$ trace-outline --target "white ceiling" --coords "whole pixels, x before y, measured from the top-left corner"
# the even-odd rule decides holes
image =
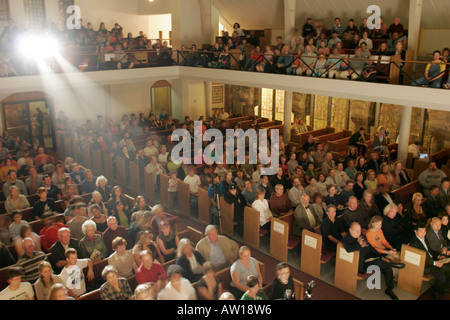
[[[304,23],[307,17],[324,20],[326,27],[330,28],[335,17],[338,16],[344,21],[344,26],[349,18],[354,18],[359,26],[363,18],[371,15],[366,13],[367,9],[370,5],[378,5],[381,9],[381,13],[388,25],[391,23],[394,16],[399,16],[406,29],[409,21],[409,0],[296,0],[297,4],[296,15],[296,26],[301,27]],[[230,23],[239,22],[243,29],[284,29],[284,0],[212,0],[212,4],[216,7],[222,17]],[[428,29],[446,29],[450,28],[450,1],[446,0],[423,0],[422,27]]]

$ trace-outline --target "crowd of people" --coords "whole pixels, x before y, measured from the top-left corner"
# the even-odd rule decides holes
[[[217,37],[217,42],[208,49],[199,50],[195,44],[189,47],[183,45],[180,49],[180,65],[210,68],[230,69],[233,59],[237,62],[241,70],[260,72],[375,82],[387,82],[386,77],[389,73],[389,63],[378,65],[379,56],[400,56],[399,66],[400,70],[399,83],[403,84],[405,77],[403,69],[406,58],[406,50],[407,32],[400,21],[400,17],[395,17],[389,28],[380,17],[380,29],[370,29],[365,18],[358,28],[353,18],[348,20],[347,26],[342,25],[340,17],[336,17],[330,28],[326,28],[323,21],[308,18],[304,25],[283,39],[280,35],[274,44],[267,44],[265,48],[261,48],[259,38],[255,31],[244,32],[238,22],[234,24],[231,35],[226,31],[222,37]],[[64,58],[75,64],[81,62],[71,54],[89,50],[102,57],[96,63],[96,69],[131,69],[143,63],[134,53],[144,49],[157,51],[157,66],[173,66],[172,51],[167,41],[158,40],[152,42],[141,30],[136,38],[129,32],[125,37],[122,27],[117,22],[110,31],[102,22],[96,31],[90,22],[85,27],[81,20],[81,29],[58,31],[54,26],[45,31],[59,40],[65,48]],[[445,48],[441,51],[436,50],[433,54],[433,61],[427,65],[424,76],[411,81],[413,86],[426,86],[434,88],[449,88],[449,49]],[[0,61],[3,76],[36,73],[36,67],[30,64],[25,64],[17,55],[1,56]],[[13,20],[9,20],[9,24],[0,36],[0,40],[6,38],[7,48],[18,51],[18,42],[28,33],[22,32],[14,25]],[[239,49],[239,54],[232,53],[232,49]],[[254,47],[249,55],[247,48],[250,46]],[[110,57],[105,60],[105,53]]]
[[[229,69],[233,60],[238,61],[240,70],[283,74],[375,82],[387,81],[384,77],[376,77],[389,75],[389,63],[378,68],[377,61],[372,58],[383,56],[400,56],[399,65],[401,69],[399,81],[401,85],[405,77],[402,71],[406,60],[406,48],[407,33],[400,21],[400,17],[395,17],[393,23],[388,27],[380,18],[380,29],[369,29],[365,18],[359,28],[353,19],[349,20],[347,26],[341,25],[341,19],[336,17],[330,29],[326,28],[322,21],[308,18],[302,28],[296,30],[284,40],[282,36],[277,37],[275,45],[267,45],[263,49],[254,30],[246,35],[237,22],[231,36],[226,31],[223,37],[218,37],[216,43],[208,50],[199,51],[194,44],[189,48],[182,46],[181,51],[183,60],[180,65],[212,68]],[[427,65],[424,77],[413,81],[412,85],[425,86],[436,88],[448,88],[449,56],[450,50],[446,48],[442,51],[435,51],[433,62]],[[249,44],[254,47],[250,55],[246,50]],[[230,52],[234,49],[240,49],[239,55]],[[378,47],[374,47],[375,40],[379,43]]]
[[[235,241],[217,234],[220,225],[218,196],[223,196],[226,202],[234,205],[235,234],[242,236],[244,225],[244,209],[249,206],[260,213],[260,226],[270,238],[270,222],[273,217],[294,216],[294,235],[301,236],[303,230],[321,229],[326,250],[336,251],[337,242],[342,242],[349,253],[358,249],[363,259],[359,267],[364,274],[368,264],[363,261],[372,258],[380,258],[371,262],[380,266],[387,283],[386,294],[395,299],[396,270],[405,266],[399,263],[398,254],[403,244],[422,246],[430,254],[431,264],[426,272],[437,276],[434,295],[447,292],[450,280],[448,266],[439,261],[449,255],[450,181],[433,160],[418,179],[423,192],[414,194],[410,205],[396,199],[392,192],[411,182],[411,178],[387,147],[387,128],[379,127],[369,151],[365,139],[366,131],[363,127],[350,138],[348,152],[343,161],[335,161],[327,143],[318,143],[310,134],[302,146],[279,144],[280,165],[275,176],[262,175],[263,164],[245,164],[189,165],[173,160],[170,153],[174,145],[169,133],[166,140],[149,129],[161,126],[169,131],[178,127],[193,131],[193,123],[188,115],[181,124],[164,110],[160,115],[124,115],[120,122],[106,124],[101,116],[79,126],[60,113],[56,119],[57,129],[72,138],[88,144],[91,151],[95,148],[136,163],[142,170],[159,176],[164,173],[170,176],[168,192],[170,203],[169,209],[157,204],[151,208],[142,196],[135,198],[135,207],[130,207],[122,187],[109,185],[106,176],[95,177],[89,168],[84,168],[70,158],[58,163],[40,147],[34,158],[28,144],[6,137],[2,139],[7,159],[2,164],[16,166],[9,170],[3,188],[12,221],[1,224],[1,266],[15,265],[8,273],[9,287],[0,293],[0,299],[33,298],[28,284],[36,281],[35,288],[38,299],[59,297],[76,299],[86,292],[100,288],[102,300],[137,298],[142,292],[154,299],[218,299],[224,291],[215,272],[231,265],[230,293],[237,299],[265,299],[260,268],[247,247],[239,248]],[[198,192],[200,188],[207,189],[211,208],[211,226],[206,228],[205,238],[195,246],[187,239],[180,239],[173,225],[177,223],[176,209],[178,184],[181,180],[190,185],[191,216],[198,215]],[[203,130],[214,127],[224,131],[230,115],[222,109],[216,110],[207,123],[202,116]],[[32,232],[28,222],[24,221],[20,210],[31,206],[34,218],[45,224],[39,235]],[[278,271],[278,293],[284,295],[292,281],[285,277],[288,268],[284,263]],[[76,265],[80,270],[87,268],[87,283],[81,273],[76,281],[80,286],[62,290]],[[101,279],[93,279],[93,264],[107,259],[109,263]],[[146,147],[136,148],[132,138],[147,133]],[[292,128],[296,133],[308,132],[304,121],[296,119]],[[66,203],[63,221],[55,213],[58,200]],[[135,276],[139,286],[135,293],[130,290],[126,277]],[[13,243],[19,259],[15,260],[6,247]],[[27,203],[27,195],[37,194],[39,198],[34,204]],[[161,265],[176,258],[176,263],[165,271]],[[92,194],[91,200],[85,204],[83,196]],[[50,265],[45,254],[51,253]],[[259,129],[256,120],[252,127]],[[19,177],[29,176],[24,182]],[[192,283],[198,283],[196,291]]]
[[[97,30],[89,21],[85,26],[81,19],[80,24],[80,29],[68,30],[60,30],[53,24],[44,28],[38,34],[33,30],[20,30],[11,18],[0,36],[0,41],[5,43],[0,51],[0,71],[3,76],[13,76],[36,74],[40,73],[36,65],[31,60],[23,59],[21,51],[24,42],[31,37],[45,36],[56,40],[61,50],[61,55],[70,63],[77,67],[86,58],[83,53],[90,55],[94,58],[89,59],[89,63],[95,62],[95,70],[132,68],[147,62],[140,61],[136,54],[140,51],[153,51],[157,53],[157,57],[154,62],[160,66],[172,65],[172,50],[167,40],[157,39],[148,39],[147,35],[141,30],[137,36],[130,33],[124,34],[123,27],[116,23],[112,29],[108,29],[102,21]],[[51,58],[48,62],[54,72],[61,72],[61,67]],[[105,59],[105,55],[109,56],[109,59]]]

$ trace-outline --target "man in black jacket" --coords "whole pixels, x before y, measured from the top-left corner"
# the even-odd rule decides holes
[[[398,298],[393,291],[394,285],[394,279],[393,268],[404,268],[404,265],[391,263],[387,259],[382,257],[368,242],[366,238],[361,233],[361,227],[359,223],[355,222],[350,225],[349,233],[342,240],[343,245],[347,252],[352,253],[350,252],[360,251],[358,273],[365,274],[369,266],[374,265],[378,266],[384,276],[387,288],[385,292],[391,299],[398,300]],[[366,262],[367,260],[375,257],[375,260]]]
[[[65,253],[67,249],[72,248],[76,250],[79,258],[83,258],[83,254],[78,245],[79,240],[72,238],[71,237],[70,229],[66,228],[62,228],[58,230],[58,236],[59,240],[50,248],[51,257],[51,261],[55,274],[59,274],[63,268],[67,263]]]
[[[438,256],[434,255],[429,249],[426,243],[425,238],[427,234],[426,227],[425,225],[416,225],[414,229],[415,235],[412,239],[410,245],[411,247],[422,250],[426,252],[426,257],[424,275],[431,275],[436,278],[432,294],[434,299],[438,299],[438,295],[441,294],[448,293],[450,286],[450,264],[445,264],[439,260]]]

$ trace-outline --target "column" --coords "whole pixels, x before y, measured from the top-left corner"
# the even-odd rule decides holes
[[[401,161],[404,165],[406,164],[410,135],[410,131],[412,112],[412,106],[403,106],[402,111],[400,125],[400,132],[398,140],[399,141],[398,154],[398,160]]]
[[[205,121],[208,121],[211,116],[212,104],[212,82],[210,81],[205,81]]]
[[[291,139],[291,132],[292,116],[292,112],[293,106],[292,108],[293,96],[293,92],[289,91],[285,91],[285,99],[284,118],[284,122],[283,120],[284,125],[284,129],[283,136],[285,145],[290,143]]]
[[[372,134],[375,133],[375,132],[379,126],[380,118],[381,107],[381,103],[377,102],[376,105],[376,109],[375,113],[374,132],[372,132]]]
[[[285,23],[285,41],[287,41],[294,32],[295,28],[296,8],[296,0],[284,0]],[[289,42],[285,42],[288,46],[289,46]]]
[[[423,0],[410,0],[409,16],[408,37],[408,50],[414,50],[414,61],[416,61],[419,48],[418,48],[420,32],[421,18],[422,12]],[[415,69],[415,64],[414,67]]]
[[[201,17],[202,23],[202,27],[203,43],[201,44],[210,44],[211,42],[212,21],[211,10],[211,0],[200,0]]]

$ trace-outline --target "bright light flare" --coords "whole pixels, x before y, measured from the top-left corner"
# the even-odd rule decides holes
[[[31,59],[36,59],[53,57],[59,53],[59,46],[57,40],[49,37],[34,37],[30,36],[23,39],[20,45],[20,50],[21,54]]]

